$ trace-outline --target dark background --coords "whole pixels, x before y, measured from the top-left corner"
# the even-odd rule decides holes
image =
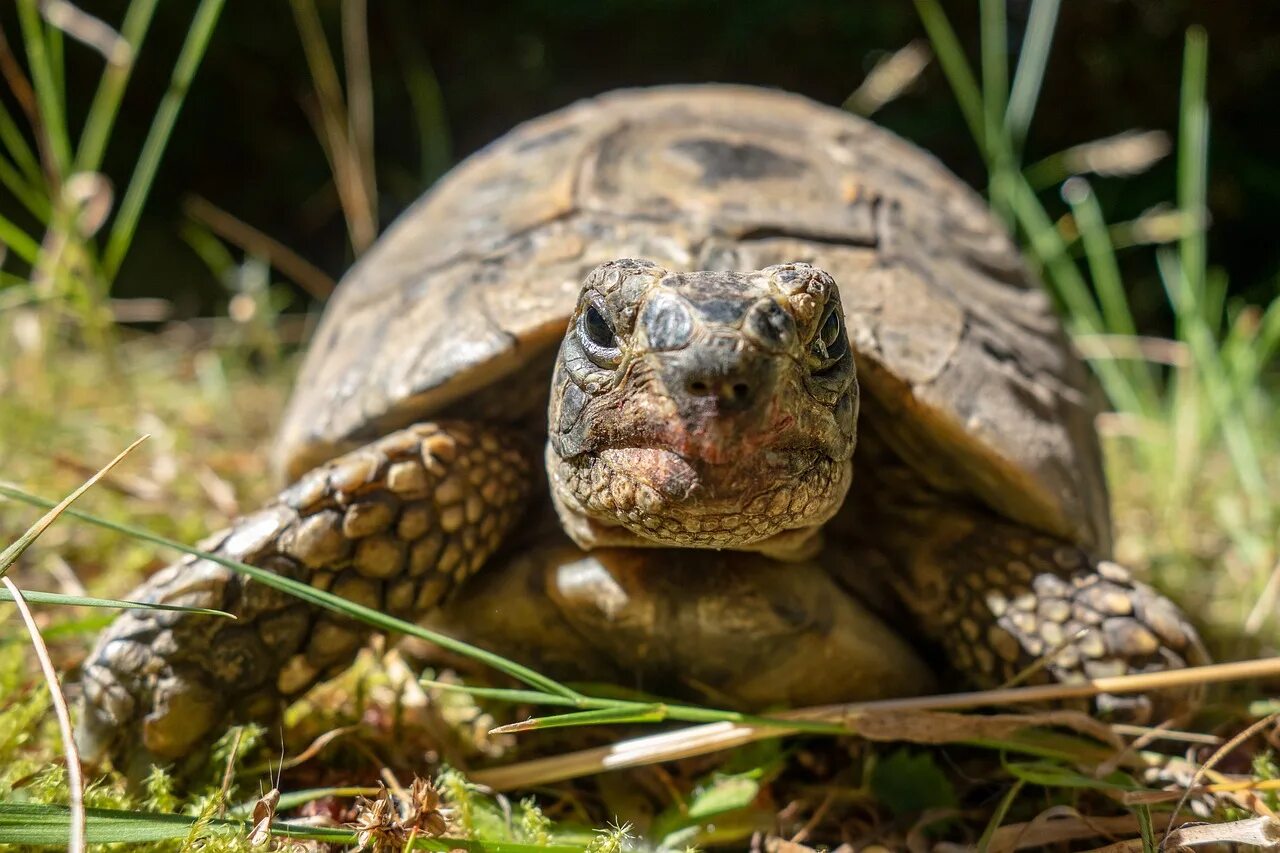
[[[582,0],[491,2],[484,0],[372,0],[369,23],[375,94],[380,211],[384,226],[445,167],[525,119],[612,87],[680,81],[740,81],[785,88],[837,105],[856,88],[876,59],[924,35],[912,3],[901,0],[757,0],[737,2]],[[1210,48],[1212,262],[1230,272],[1232,294],[1260,302],[1275,292],[1280,251],[1273,224],[1280,215],[1280,4],[1266,0],[1063,0],[1052,55],[1026,151],[1027,163],[1074,144],[1133,128],[1163,128],[1176,140],[1178,92],[1185,29],[1196,22],[1207,28]],[[178,236],[184,196],[197,193],[300,252],[336,278],[352,258],[326,159],[301,106],[312,87],[288,2],[229,0],[179,120],[134,246],[115,290],[116,296],[166,295],[186,314],[224,309],[227,293]],[[194,2],[161,2],[124,103],[104,168],[119,188],[125,183],[190,21]],[[936,61],[909,92],[877,114],[875,119],[932,151],[970,183],[983,185],[983,166]],[[1094,181],[1108,219],[1119,222],[1175,195],[1172,157],[1142,176]],[[1124,253],[1125,275],[1141,322],[1148,331],[1163,331],[1170,322],[1148,249]],[[432,125],[440,141],[424,159],[406,82],[407,67],[433,68],[442,95],[445,126]],[[102,64],[98,56],[68,40],[68,87],[72,120],[82,118]],[[976,68],[978,44],[977,0],[947,0],[943,3]],[[1010,54],[1015,60],[1029,3],[1008,0]],[[341,63],[338,2],[320,1],[334,54]],[[99,0],[83,7],[118,25],[125,3]],[[0,18],[15,50],[21,41],[9,7]],[[1063,207],[1051,191],[1046,196],[1055,215]],[[308,298],[299,291],[291,307],[306,308]]]

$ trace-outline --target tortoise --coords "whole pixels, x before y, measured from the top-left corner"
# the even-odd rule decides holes
[[[1041,662],[1032,679],[1070,681],[1198,664],[1208,659],[1194,629],[1174,604],[1112,561],[1108,501],[1094,421],[1099,396],[1037,281],[979,197],[928,154],[867,121],[792,94],[741,86],[695,85],[616,91],[522,124],[460,164],[405,213],[345,277],[326,308],[279,429],[272,460],[285,487],[276,500],[205,542],[204,548],[284,574],[403,618],[419,619],[562,677],[605,681],[750,709],[910,695],[951,685],[995,686]],[[136,594],[144,599],[232,610],[236,623],[173,612],[130,611],[105,631],[83,669],[82,751],[132,764],[182,759],[232,720],[272,718],[284,701],[349,665],[364,639],[363,628],[205,561],[189,557],[153,575]],[[1099,699],[1100,706],[1137,719],[1189,707],[1196,693]]]

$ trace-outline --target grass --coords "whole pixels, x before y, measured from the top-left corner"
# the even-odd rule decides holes
[[[1078,715],[954,713],[923,705],[849,717],[770,720],[563,685],[509,662],[304,588],[294,593],[473,658],[527,686],[484,686],[485,672],[462,663],[471,687],[446,670],[420,673],[406,651],[364,656],[351,672],[297,704],[287,718],[285,754],[248,729],[224,739],[180,794],[163,772],[131,792],[116,775],[93,775],[83,792],[89,843],[130,840],[164,849],[247,849],[253,825],[284,813],[325,815],[403,845],[409,812],[388,816],[372,786],[430,772],[449,815],[449,839],[419,840],[433,849],[621,849],[636,832],[663,849],[744,844],[757,831],[803,841],[965,839],[983,851],[1039,840],[1098,841],[1098,829],[1153,850],[1194,785],[1196,813],[1223,823],[1200,834],[1226,839],[1272,830],[1280,772],[1263,739],[1274,722],[1270,701],[1246,685],[1220,691],[1193,731],[1159,733],[1108,727]],[[132,0],[119,29],[128,52],[113,51],[83,123],[68,119],[61,84],[63,51],[82,47],[40,18],[35,0],[18,0],[35,120],[27,131],[0,106],[0,181],[24,207],[27,222],[0,221],[0,239],[10,248],[0,278],[0,472],[27,494],[82,494],[89,474],[142,431],[155,434],[119,468],[96,475],[81,519],[36,527],[10,502],[0,517],[0,569],[38,605],[30,626],[0,635],[0,843],[67,844],[70,753],[59,736],[56,669],[67,683],[104,621],[96,607],[119,606],[136,579],[162,565],[170,545],[193,541],[266,497],[264,452],[294,369],[268,265],[252,256],[238,262],[213,233],[282,257],[278,244],[223,215],[185,226],[189,243],[229,285],[233,316],[143,334],[113,323],[112,288],[170,135],[218,18],[220,0],[201,0],[118,207],[99,183],[84,180],[99,167],[156,2]],[[1227,304],[1225,280],[1206,257],[1207,44],[1202,32],[1189,31],[1182,71],[1174,226],[1150,243],[1130,238],[1149,223],[1109,223],[1092,184],[1149,166],[1155,155],[1130,156],[1113,139],[1024,166],[1022,155],[1052,45],[1058,0],[1035,0],[1016,65],[1010,75],[1004,2],[980,0],[981,52],[974,72],[937,0],[916,0],[922,23],[988,167],[991,205],[1023,242],[1112,402],[1103,426],[1118,529],[1117,555],[1193,609],[1220,660],[1275,653],[1280,579],[1280,404],[1273,367],[1280,344],[1280,298],[1268,305]],[[315,87],[314,124],[330,161],[354,251],[365,249],[378,227],[367,39],[361,3],[343,4],[344,87],[311,0],[294,0],[293,9]],[[1176,325],[1172,340],[1138,337],[1117,254],[1143,252],[1163,284]],[[423,115],[440,115],[439,94],[429,67],[405,45],[406,84]],[[624,754],[634,768],[563,783],[566,766]],[[431,121],[420,127],[423,173],[437,171],[447,142]],[[353,828],[290,829],[339,845],[357,841]],[[675,736],[644,738],[660,720],[699,723]],[[476,785],[537,791],[518,804]],[[501,757],[507,769],[466,773],[446,767],[485,764]],[[685,738],[684,760],[655,764],[671,754],[673,737]],[[1191,829],[1174,829],[1169,844],[1196,841]],[[1113,154],[1106,170],[1090,171],[1098,151]],[[566,709],[527,722],[538,705]]]

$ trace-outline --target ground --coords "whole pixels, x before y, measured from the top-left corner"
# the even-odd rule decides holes
[[[1115,756],[1073,724],[1056,728],[1058,741],[1010,737],[1006,753],[960,744],[924,748],[820,736],[764,741],[730,752],[536,789],[541,811],[524,814],[536,829],[544,815],[554,828],[530,834],[500,819],[502,802],[470,790],[457,770],[445,771],[444,794],[455,808],[451,836],[467,831],[460,814],[469,814],[472,837],[482,841],[590,838],[583,828],[623,821],[655,842],[743,845],[754,833],[824,842],[907,844],[912,839],[977,841],[987,827],[1017,826],[1056,806],[1116,819],[1116,837],[1139,837],[1141,806],[1122,802],[1149,800],[1157,829],[1174,804],[1153,791],[1189,777],[1195,765],[1177,759],[1158,774],[1129,765],[1100,781],[1087,771]],[[4,348],[0,378],[0,467],[6,480],[34,494],[60,498],[141,433],[152,436],[78,503],[82,510],[191,543],[270,494],[266,463],[272,427],[286,397],[295,360],[287,344],[255,335],[251,319],[175,325],[159,333],[115,328],[108,351],[68,342],[66,330],[48,313],[30,307],[1,314]],[[527,750],[553,754],[650,730],[640,727],[489,737],[487,728],[538,711],[497,702],[478,707],[466,695],[419,687],[413,679],[417,648],[389,653],[379,645],[348,675],[293,708],[285,744],[242,739],[226,801],[239,804],[276,785],[287,795],[305,789],[377,785],[382,778],[435,777],[445,766],[478,767],[499,754],[511,760]],[[1249,620],[1270,576],[1249,554],[1249,540],[1226,529],[1236,487],[1220,451],[1209,450],[1184,489],[1190,499],[1170,509],[1167,483],[1153,482],[1139,460],[1145,446],[1115,414],[1104,420],[1121,558],[1168,591],[1195,615],[1220,660],[1258,655],[1274,647],[1273,606]],[[11,698],[0,713],[0,801],[66,802],[60,741],[29,641],[12,620],[0,643],[0,692]],[[171,557],[164,549],[64,517],[16,564],[11,574],[22,588],[119,597]],[[1265,684],[1217,689],[1210,706],[1190,728],[1199,739],[1155,742],[1153,747],[1203,761],[1221,741],[1270,711]],[[90,805],[197,813],[219,795],[229,749],[225,742],[192,787],[173,797],[158,776],[149,794],[126,793],[121,779],[91,771]],[[111,612],[45,605],[38,618],[68,696],[74,699],[76,667]],[[1211,778],[1262,793],[1252,807],[1265,815],[1273,782],[1267,730],[1227,757]],[[358,819],[352,797],[320,791],[308,805],[286,799],[281,815],[326,815],[340,824]],[[1246,810],[1225,796],[1196,798],[1184,814],[1240,817]],[[0,518],[0,537],[12,542],[39,513],[10,503]],[[206,826],[227,847],[247,842],[236,831]],[[974,741],[983,733],[962,726],[943,740]],[[469,680],[485,680],[486,668],[461,661]],[[1045,826],[1022,827],[1033,839]]]

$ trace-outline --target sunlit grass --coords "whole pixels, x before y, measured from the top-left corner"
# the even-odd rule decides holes
[[[1276,649],[1277,628],[1272,621],[1280,585],[1277,546],[1280,536],[1280,398],[1274,367],[1280,328],[1280,298],[1261,306],[1228,303],[1226,275],[1211,266],[1205,247],[1209,123],[1205,92],[1208,44],[1204,32],[1194,27],[1188,32],[1182,66],[1176,186],[1169,189],[1179,223],[1153,245],[1129,249],[1145,253],[1167,296],[1176,331],[1171,341],[1140,342],[1117,256],[1117,224],[1107,222],[1087,176],[1072,170],[1107,160],[1110,173],[1149,167],[1161,149],[1156,139],[1135,147],[1132,135],[1097,144],[1090,156],[1051,155],[1023,171],[1019,152],[1050,44],[1057,0],[1035,0],[1029,30],[1013,81],[1014,100],[992,104],[1004,94],[1004,83],[986,81],[989,70],[1004,67],[1002,1],[983,2],[983,86],[979,85],[937,0],[915,0],[942,67],[988,165],[992,203],[1023,240],[1029,261],[1040,270],[1105,389],[1113,411],[1102,421],[1118,521],[1117,553],[1193,609],[1219,653],[1229,656]],[[1050,163],[1057,169],[1054,181],[1046,181]],[[1056,218],[1049,210],[1067,208]]]
[[[84,124],[66,117],[60,55],[76,47],[38,17],[36,0],[18,0],[22,32],[42,121],[29,135],[0,107],[0,182],[25,208],[27,220],[0,220],[0,237],[9,247],[0,285],[0,477],[38,495],[65,494],[141,432],[154,434],[125,467],[101,479],[89,498],[92,515],[146,531],[136,536],[63,520],[14,564],[13,577],[25,588],[50,590],[62,606],[38,610],[51,659],[71,674],[104,623],[97,611],[68,606],[75,596],[117,599],[173,555],[156,547],[157,537],[191,543],[266,497],[269,437],[292,376],[268,268],[254,257],[239,265],[209,233],[187,228],[188,241],[241,304],[237,318],[179,325],[160,336],[115,327],[109,309],[110,289],[220,9],[220,0],[202,0],[145,143],[118,207],[98,182],[78,180],[98,169],[156,2],[132,0],[119,29],[130,55],[109,60]],[[971,64],[936,0],[916,0],[934,50],[988,166],[990,203],[1018,235],[1098,375],[1113,408],[1101,422],[1116,512],[1118,556],[1188,606],[1223,659],[1274,653],[1278,642],[1274,614],[1280,593],[1280,406],[1274,367],[1280,343],[1280,301],[1254,306],[1228,303],[1225,279],[1206,255],[1207,45],[1201,32],[1188,33],[1176,147],[1178,177],[1167,222],[1109,223],[1092,184],[1146,168],[1165,153],[1152,136],[1106,140],[1024,164],[1023,150],[1052,47],[1058,0],[1034,0],[1017,63],[1006,54],[1008,24],[1002,0],[980,0],[981,52]],[[457,770],[438,779],[468,845],[489,843],[511,850],[559,843],[617,850],[624,831],[583,829],[629,811],[638,779],[661,791],[662,811],[638,817],[647,836],[671,849],[694,843],[740,845],[754,832],[778,829],[784,791],[816,818],[846,807],[891,838],[962,835],[984,847],[1036,830],[1027,822],[1051,801],[1115,814],[1116,791],[1151,801],[1131,803],[1107,826],[1153,845],[1172,807],[1127,764],[1100,779],[1074,766],[1110,762],[1111,748],[1057,731],[959,754],[822,740],[816,760],[794,741],[757,743],[734,750],[715,765],[694,763],[678,778],[663,770],[601,775],[583,787],[563,786],[517,806],[482,794]],[[666,720],[741,721],[712,709],[596,697],[507,666],[535,688],[516,694],[505,686],[474,690],[477,707],[453,682],[393,683],[375,662],[290,713],[291,735],[307,740],[357,721],[409,718],[410,692],[434,691],[418,708],[453,737],[483,739],[488,728],[534,703],[572,709],[523,729]],[[169,776],[157,772],[143,792],[127,793],[118,777],[103,777],[84,791],[91,814],[89,832],[121,831],[176,849],[199,841],[209,849],[245,848],[245,809],[231,809],[232,823],[216,817],[230,802],[251,802],[281,756],[268,744],[236,758],[226,742],[210,754],[208,771],[177,793]],[[23,633],[6,631],[0,645],[0,841],[62,840],[68,789],[58,731]],[[322,111],[318,117],[356,249],[366,246],[377,228],[372,153],[368,83],[358,52],[342,93],[311,2],[294,2]],[[1166,290],[1176,329],[1172,341],[1140,339],[1116,253],[1145,252]],[[1218,819],[1247,816],[1233,790],[1274,797],[1275,768],[1261,755],[1252,771],[1217,780]],[[402,44],[410,89],[421,116],[441,116],[438,87],[424,58]],[[434,118],[419,128],[423,174],[435,176],[447,158],[447,141]],[[37,514],[0,500],[0,548],[18,540]],[[338,739],[339,770],[369,783],[371,745],[360,740],[348,750]],[[284,790],[280,810],[354,792]],[[1222,703],[1211,720],[1243,720],[1239,704]],[[360,48],[360,23],[344,14],[344,39]],[[824,778],[806,762],[848,764]],[[979,804],[962,819],[946,811],[962,801]],[[334,755],[298,762],[312,773]],[[1218,743],[1204,732],[1189,732],[1190,743]],[[1198,768],[1189,760],[1176,768],[1184,780]],[[451,702],[465,702],[461,713],[445,720]],[[346,828],[327,840],[351,842]],[[787,818],[803,838],[807,823]],[[1015,759],[1027,748],[1041,760]]]

